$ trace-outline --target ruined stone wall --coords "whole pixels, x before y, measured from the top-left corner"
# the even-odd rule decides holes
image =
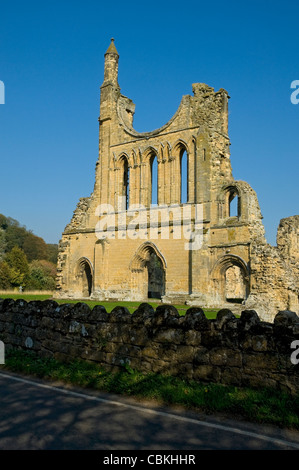
[[[149,132],[140,133],[135,130],[133,124],[135,105],[132,100],[122,94],[118,81],[118,54],[113,39],[105,55],[104,78],[101,88],[99,126],[99,153],[96,165],[94,189],[90,197],[80,199],[71,219],[64,231],[59,246],[56,298],[64,299],[129,300],[146,301],[155,295],[165,303],[184,303],[188,305],[221,308],[229,307],[238,312],[241,300],[243,309],[254,309],[262,320],[272,322],[278,310],[291,310],[299,314],[299,215],[281,220],[277,236],[277,248],[267,244],[257,195],[247,182],[234,180],[230,158],[230,141],[228,133],[228,92],[222,88],[217,91],[204,83],[193,83],[192,88],[193,95],[184,95],[176,112],[164,126]],[[185,242],[195,234],[195,222],[202,223],[199,247],[190,251]],[[151,256],[156,256],[162,270],[158,284],[149,263]],[[171,211],[179,209],[181,217],[162,214],[157,215],[163,208]],[[151,205],[154,179],[157,186],[157,202]],[[233,288],[231,280],[233,269],[240,272]],[[103,205],[109,206],[112,217],[108,223]],[[98,232],[98,223],[107,220],[105,229]],[[187,161],[186,175],[182,170],[183,154]],[[187,198],[182,198],[182,180],[187,190]],[[153,161],[157,163],[157,175],[153,171]],[[156,211],[157,219],[153,222],[150,216]],[[183,214],[185,208],[191,211],[189,217]],[[136,206],[142,208],[137,217],[135,213]],[[176,228],[185,228],[177,237]],[[237,211],[233,210],[233,201],[237,202]],[[165,237],[165,227],[169,228],[169,236]]]
[[[277,233],[277,247],[266,244],[252,243],[250,256],[251,260],[251,276],[252,282],[250,295],[246,302],[246,308],[254,308],[266,320],[270,320],[274,317],[273,312],[283,309],[289,309],[299,314],[299,252],[298,248],[299,238],[299,216],[293,216],[281,220]]]
[[[117,307],[109,315],[103,306],[98,305],[91,310],[87,304],[81,303],[60,305],[54,301],[30,301],[5,299],[0,301],[0,339],[4,342],[6,349],[17,348],[36,351],[40,356],[48,356],[63,360],[80,359],[96,362],[110,370],[117,370],[127,364],[132,368],[144,372],[151,372],[169,374],[203,382],[211,382],[239,386],[262,387],[272,387],[294,393],[298,393],[299,365],[291,363],[291,355],[294,351],[291,346],[293,341],[299,340],[299,317],[292,312],[286,311],[277,313],[273,324],[262,322],[254,311],[243,311],[240,318],[236,318],[228,309],[219,311],[216,320],[208,320],[200,308],[190,308],[184,316],[180,316],[174,306],[162,305],[155,310],[148,304],[143,304],[131,315],[125,307]]]

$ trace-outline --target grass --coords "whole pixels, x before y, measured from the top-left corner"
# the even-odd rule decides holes
[[[34,300],[46,300],[52,298],[52,294],[48,294],[22,293],[8,292],[10,293],[5,292],[1,292],[0,294],[0,298],[3,299],[7,298],[16,300],[17,299],[23,299],[29,302],[29,301]]]
[[[85,300],[85,299],[81,301],[85,303],[92,309],[96,305],[103,305],[109,314],[115,306],[122,306],[127,307],[131,314],[137,309],[141,302],[109,301],[99,301]],[[27,301],[36,300],[44,300],[53,298],[52,294],[20,293],[15,293],[0,293],[0,298],[23,299]],[[208,319],[215,319],[217,314],[218,310],[212,309],[204,309],[205,314]],[[180,315],[184,315],[189,307],[190,306],[184,305],[174,305],[177,309]],[[79,299],[74,300],[66,299],[54,299],[58,303],[76,303],[80,301]],[[162,303],[152,302],[147,302],[155,308]]]
[[[299,430],[299,396],[293,397],[280,391],[268,389],[255,390],[243,388],[225,386],[218,384],[209,384],[186,380],[170,376],[152,373],[144,374],[126,367],[118,373],[107,372],[100,365],[80,360],[64,363],[51,358],[41,358],[32,351],[10,350],[6,355],[6,363],[0,367],[17,373],[21,373],[49,380],[60,381],[64,383],[143,399],[149,399],[164,405],[179,405],[189,409],[209,413],[223,413],[231,417],[242,417],[252,422],[271,424],[287,428]]]

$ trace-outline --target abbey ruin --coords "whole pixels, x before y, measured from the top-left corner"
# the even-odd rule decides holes
[[[118,81],[118,54],[113,39],[105,55],[104,80],[101,87],[99,129],[99,156],[96,166],[95,184],[91,196],[80,199],[70,222],[66,227],[60,241],[56,297],[64,298],[109,300],[116,299],[120,301],[158,299],[165,303],[185,303],[191,306],[229,308],[233,311],[239,308],[254,309],[263,320],[271,322],[279,310],[291,310],[299,314],[299,214],[281,220],[277,233],[277,246],[271,246],[266,240],[261,211],[255,191],[244,181],[236,181],[233,177],[230,158],[230,142],[228,134],[228,93],[223,88],[218,91],[203,83],[192,84],[193,95],[184,96],[176,113],[164,126],[151,132],[139,133],[133,128],[134,103],[121,93]]]

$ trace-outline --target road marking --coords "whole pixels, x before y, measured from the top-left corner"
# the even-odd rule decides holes
[[[174,420],[187,422],[201,426],[242,435],[266,441],[280,445],[292,447],[299,450],[299,443],[292,442],[257,433],[223,425],[199,420],[192,418],[181,416],[171,413],[161,411],[121,402],[98,397],[46,384],[19,377],[14,376],[0,372],[0,376],[12,380],[41,388],[55,391],[63,394],[111,405],[118,406],[153,415],[166,417]]]

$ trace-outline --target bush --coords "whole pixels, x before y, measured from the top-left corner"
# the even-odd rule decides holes
[[[30,263],[29,269],[30,271],[29,276],[29,280],[27,284],[27,289],[36,290],[55,290],[55,284],[56,268],[54,264],[45,260],[36,260]]]

